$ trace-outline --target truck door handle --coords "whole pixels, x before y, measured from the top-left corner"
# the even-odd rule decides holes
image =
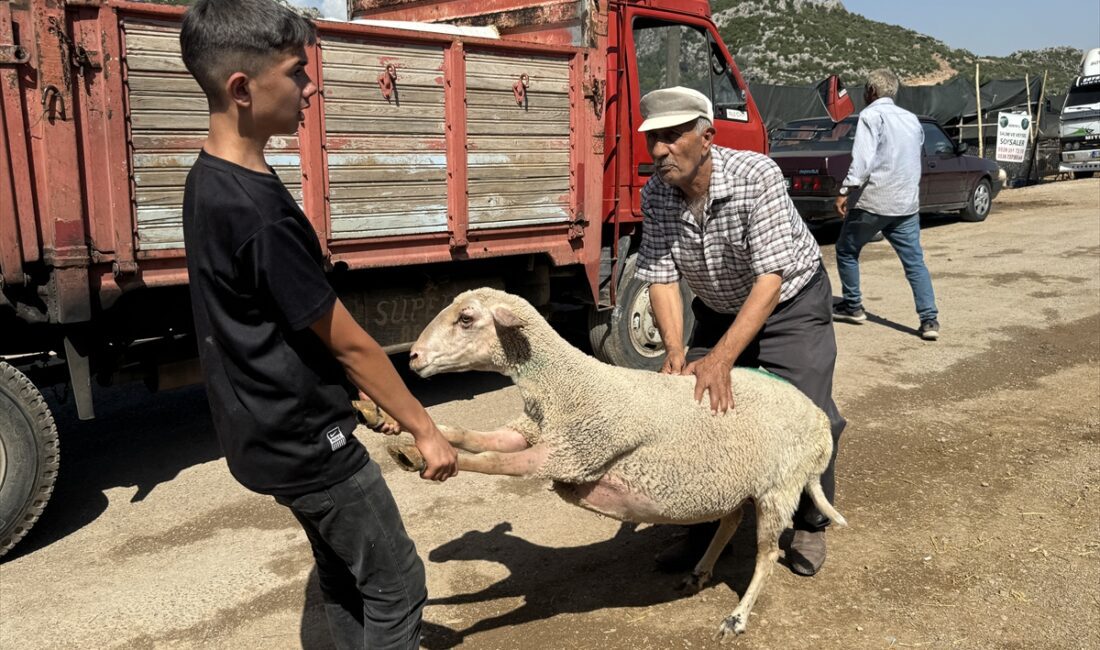
[[[639,176],[651,176],[655,173],[655,168],[654,164],[650,163],[651,164],[639,164],[637,172]]]
[[[936,163],[934,162],[929,162],[929,166],[930,168],[934,168],[936,167]]]

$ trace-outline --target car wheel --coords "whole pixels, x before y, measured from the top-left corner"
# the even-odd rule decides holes
[[[990,212],[992,199],[991,186],[988,179],[982,178],[976,184],[972,190],[967,205],[961,212],[961,220],[969,222],[979,222],[984,221]]]
[[[25,375],[7,363],[0,361],[0,556],[4,555],[23,538],[40,516],[52,492],[59,465],[59,446],[56,426],[52,415],[41,394]]]
[[[621,367],[655,370],[659,370],[665,361],[666,350],[658,332],[649,297],[649,284],[636,278],[635,273],[637,254],[632,254],[627,258],[622,275],[617,286],[616,306],[609,310],[597,310],[594,306],[589,313],[589,336],[593,354],[600,360]],[[682,279],[680,285],[683,308],[684,334],[684,344],[688,344],[694,325],[694,315],[691,309],[692,293]]]

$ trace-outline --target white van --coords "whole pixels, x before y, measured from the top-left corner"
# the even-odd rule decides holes
[[[1075,178],[1082,178],[1100,171],[1100,47],[1087,51],[1082,60],[1078,76],[1071,85],[1061,112],[1061,158],[1060,171],[1073,173]]]

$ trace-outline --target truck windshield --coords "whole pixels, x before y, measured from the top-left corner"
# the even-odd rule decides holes
[[[699,91],[711,99],[716,118],[733,118],[727,109],[743,110],[746,104],[743,93],[738,89],[734,77],[717,44],[705,30],[696,27],[639,17],[634,21],[633,32],[637,66],[639,75],[639,89],[642,96],[653,90],[674,86],[685,86]]]
[[[791,122],[772,133],[771,146],[773,152],[794,151],[851,151],[857,124],[855,120],[845,120],[835,124],[829,119]]]
[[[1084,86],[1071,89],[1067,97],[1066,103],[1066,107],[1085,106],[1100,103],[1100,85],[1095,86]]]

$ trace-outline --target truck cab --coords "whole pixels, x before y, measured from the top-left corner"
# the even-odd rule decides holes
[[[1084,178],[1100,170],[1100,47],[1088,51],[1082,61],[1079,77],[1075,78],[1068,92],[1061,113],[1060,141],[1061,145],[1061,162],[1059,170],[1073,174],[1075,178]]]

